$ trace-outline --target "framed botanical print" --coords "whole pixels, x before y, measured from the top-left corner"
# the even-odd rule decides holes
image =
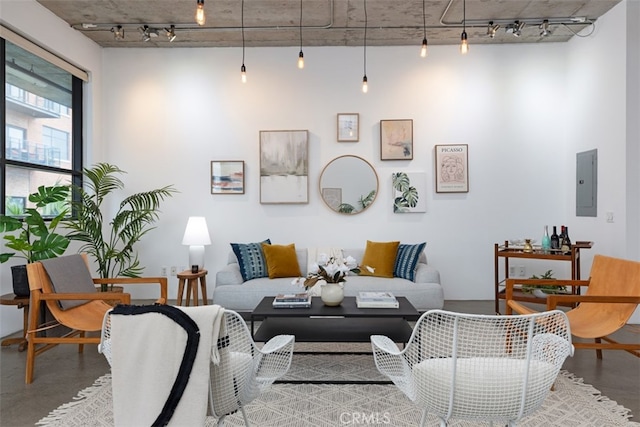
[[[244,161],[211,161],[211,194],[244,194]]]
[[[283,130],[281,131],[260,131],[260,204],[289,204],[308,203],[308,130]]]
[[[403,213],[426,212],[426,191],[427,181],[425,172],[396,172],[392,174],[393,202],[393,213]]]
[[[381,160],[413,160],[413,122],[410,118],[403,120],[380,120],[380,156]]]
[[[337,113],[337,138],[338,142],[359,142],[359,113]]]
[[[435,145],[435,173],[436,193],[461,193],[469,191],[468,154],[468,144],[462,144],[458,145]]]

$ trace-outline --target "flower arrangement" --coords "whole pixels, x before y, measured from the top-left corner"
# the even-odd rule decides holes
[[[310,272],[306,278],[301,277],[293,280],[292,284],[297,285],[302,285],[307,291],[319,281],[323,280],[327,283],[341,283],[346,282],[345,276],[350,273],[357,274],[361,273],[356,261],[352,256],[342,259],[338,259],[334,257],[330,257],[323,253],[317,263],[312,264],[310,268]]]

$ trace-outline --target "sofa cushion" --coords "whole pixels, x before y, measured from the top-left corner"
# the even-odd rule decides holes
[[[267,239],[262,242],[242,244],[243,243],[231,243],[231,247],[237,258],[241,274],[244,281],[262,277],[268,277],[268,273],[261,244],[264,243],[270,244],[270,239]]]
[[[415,282],[415,273],[418,262],[420,258],[420,254],[423,252],[427,242],[425,242],[418,244],[399,244],[394,269],[394,276],[406,279]]]
[[[366,276],[371,276],[391,278],[394,277],[394,269],[399,243],[399,241],[385,242],[374,242],[367,240],[367,242],[363,258],[360,264],[361,268],[360,274]],[[373,270],[372,272],[369,267]]]
[[[285,277],[297,277],[301,276],[300,268],[298,262],[296,254],[295,244],[283,245],[271,245],[263,242],[262,247],[268,271],[268,277],[271,279]]]

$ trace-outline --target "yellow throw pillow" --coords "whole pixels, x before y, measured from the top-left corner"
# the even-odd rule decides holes
[[[273,245],[265,243],[262,243],[262,247],[265,259],[267,265],[268,275],[270,279],[284,277],[300,277],[301,274],[296,254],[295,246],[293,243],[289,245]]]
[[[399,241],[387,242],[373,242],[367,240],[367,243],[362,261],[360,264],[360,275],[381,277],[394,278],[394,269],[398,248],[400,243]],[[374,270],[370,272],[369,267]]]

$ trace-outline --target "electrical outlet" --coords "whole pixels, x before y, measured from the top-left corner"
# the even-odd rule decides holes
[[[606,222],[609,223],[614,223],[614,213],[610,211],[608,212],[606,212]]]
[[[161,269],[161,276],[163,277],[167,277],[167,266],[162,266]]]
[[[509,277],[515,277],[516,275],[516,266],[512,265],[510,266],[509,267]]]
[[[175,266],[171,266],[170,269],[171,276],[176,276],[177,274],[177,267]]]
[[[525,277],[526,275],[526,270],[525,266],[519,266],[518,269],[518,273],[519,277]]]

